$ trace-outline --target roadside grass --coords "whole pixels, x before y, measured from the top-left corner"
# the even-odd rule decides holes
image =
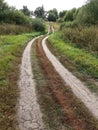
[[[36,84],[36,91],[38,99],[41,109],[43,113],[43,119],[45,123],[46,127],[47,130],[74,130],[72,129],[79,130],[97,130],[98,128],[98,124],[96,120],[92,116],[89,112],[87,108],[76,98],[70,89],[69,86],[65,85],[64,84],[60,77],[54,69],[50,62],[44,59],[46,58],[40,54],[43,50],[42,51],[39,45],[40,51],[38,51],[37,45],[41,42],[41,38],[34,43],[33,43],[32,48],[31,56],[32,60],[32,67]]]
[[[54,34],[52,34],[49,38],[49,39],[53,46],[59,50],[62,54],[67,56],[77,65],[78,69],[79,69],[84,73],[94,78],[98,78],[98,58],[95,56],[91,54],[83,49],[78,48],[73,46],[69,43],[65,43],[60,37],[59,33],[58,32]]]
[[[40,33],[38,32],[33,32],[35,33],[28,34],[16,35],[12,35],[0,36],[0,130],[15,130],[17,129],[16,112],[15,107],[16,109],[17,98],[19,93],[18,86],[17,81],[18,83],[19,75],[19,66],[21,62],[21,59],[23,51],[28,41],[34,37],[40,35]]]

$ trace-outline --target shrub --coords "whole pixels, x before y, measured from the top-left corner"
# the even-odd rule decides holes
[[[45,31],[45,24],[43,20],[38,18],[34,19],[32,21],[32,28],[36,31],[46,32]]]
[[[95,26],[88,27],[86,26],[82,27],[84,26],[80,26],[77,28],[69,28],[63,29],[62,33],[62,37],[65,41],[68,40],[69,40],[74,43],[80,47],[86,48],[87,49],[91,51],[95,51],[98,55],[98,28]]]
[[[24,14],[17,10],[6,10],[1,12],[0,13],[0,22],[3,23],[11,23],[21,25],[25,25],[30,24],[29,21],[30,23],[29,19],[30,18],[24,15]]]

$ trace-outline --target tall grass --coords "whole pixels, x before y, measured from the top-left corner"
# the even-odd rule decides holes
[[[36,36],[40,34],[41,33],[34,33],[30,34],[14,35],[0,36],[0,130],[16,130],[16,123],[15,110],[16,104],[18,93],[18,89],[17,83],[19,76],[19,65],[21,62],[21,57],[23,50],[26,45],[27,41]]]
[[[15,34],[28,33],[32,32],[32,27],[28,26],[17,25],[11,24],[0,24],[0,35],[3,34],[1,35]]]
[[[50,42],[52,43],[54,47],[58,49],[58,51],[60,51],[62,55],[66,55],[68,57],[76,64],[78,69],[82,71],[84,73],[92,77],[97,78],[98,78],[98,58],[95,56],[91,54],[83,49],[76,47],[71,44],[67,42],[65,42],[63,41],[60,33],[59,32],[52,34],[49,38]]]
[[[81,26],[80,27],[74,28],[69,28],[71,27],[62,29],[62,37],[65,41],[67,41],[65,40],[70,41],[74,43],[79,47],[85,48],[90,51],[93,51],[98,54],[98,30],[97,26],[90,26],[92,27],[83,26],[85,27]]]

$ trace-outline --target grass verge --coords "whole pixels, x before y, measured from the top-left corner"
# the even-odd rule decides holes
[[[27,41],[28,41],[34,37],[40,34],[41,33],[34,33],[30,34],[16,35],[12,35],[0,36],[0,129],[3,130],[14,130],[18,129],[16,127],[17,123],[15,115],[16,113],[15,109],[17,101],[18,91],[18,87],[17,83],[19,76],[19,64],[21,63],[21,59],[22,53],[26,45]]]
[[[98,93],[98,88],[97,90],[98,82],[98,58],[95,56],[89,53],[82,49],[75,47],[69,43],[69,44],[64,42],[60,37],[60,34],[56,33],[54,34],[52,34],[49,38],[49,43],[48,45],[51,50],[59,59],[65,67],[69,69],[72,73],[86,83],[87,86],[94,92]]]

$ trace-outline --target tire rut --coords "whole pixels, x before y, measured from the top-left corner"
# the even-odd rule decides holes
[[[31,47],[32,43],[38,38],[34,38],[34,39],[30,41],[25,49],[23,54],[21,66],[20,71],[20,77],[19,84],[20,94],[18,106],[18,114],[17,112],[18,116],[19,128],[21,130],[44,130],[44,127],[42,119],[42,114],[40,110],[39,104],[37,103],[37,99],[35,89],[35,80],[33,78],[32,70],[31,66],[31,62],[30,55]]]

